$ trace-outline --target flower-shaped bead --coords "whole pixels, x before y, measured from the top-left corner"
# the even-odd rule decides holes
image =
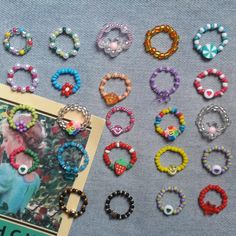
[[[80,131],[81,127],[81,126],[80,122],[75,121],[72,121],[68,122],[66,126],[66,130],[69,135],[73,135],[74,136]]]
[[[62,86],[61,95],[64,96],[68,97],[69,96],[73,93],[73,88],[75,87],[71,84],[67,82],[68,83],[66,83]]]
[[[18,121],[15,122],[16,128],[19,132],[23,132],[27,131],[27,127],[26,123],[22,120]]]

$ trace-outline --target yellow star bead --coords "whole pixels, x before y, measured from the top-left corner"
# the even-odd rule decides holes
[[[6,38],[8,38],[12,35],[11,34],[10,32],[6,32],[5,35]]]

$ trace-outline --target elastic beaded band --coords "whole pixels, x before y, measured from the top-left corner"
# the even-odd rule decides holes
[[[178,73],[174,68],[164,67],[159,67],[161,68],[157,68],[153,73],[150,78],[150,86],[153,91],[156,95],[158,101],[162,103],[163,102],[168,102],[170,99],[170,95],[174,93],[178,88],[180,83],[180,77]],[[170,74],[173,78],[173,86],[172,88],[163,90],[159,90],[156,84],[155,79],[160,72],[170,73]]]
[[[97,40],[97,46],[101,49],[103,49],[105,53],[112,57],[114,57],[118,56],[121,52],[126,50],[131,46],[133,38],[131,33],[129,30],[127,25],[120,24],[116,23],[108,23],[102,28],[98,35]],[[116,38],[115,39],[111,39],[107,37],[105,37],[105,33],[106,34],[115,29],[116,29],[120,31],[120,35]],[[118,37],[122,34],[126,36],[126,39]]]
[[[169,58],[172,55],[177,51],[179,42],[179,37],[177,33],[171,26],[167,25],[159,25],[161,26],[157,26],[152,29],[148,31],[147,31],[144,44],[145,50],[146,52],[150,54],[155,58],[159,59],[160,60]],[[171,47],[167,52],[163,53],[158,50],[154,47],[152,45],[151,41],[152,37],[162,32],[163,33],[168,33],[170,38],[173,42]]]
[[[166,188],[162,188],[160,192],[158,194],[156,199],[157,203],[157,208],[158,206],[159,210],[163,212],[166,216],[175,215],[179,214],[183,209],[186,204],[186,197],[182,190],[179,189],[175,186],[170,186]],[[168,204],[164,206],[163,203],[162,197],[163,199],[163,197],[167,192],[179,194],[178,195],[180,199],[180,203],[179,206],[174,209],[174,208],[172,205]]]
[[[70,68],[62,68],[58,70],[57,71],[51,78],[51,81],[54,88],[60,91],[61,91],[61,95],[64,96],[68,97],[72,94],[74,94],[79,90],[81,83],[80,76],[78,72],[78,71],[75,70]],[[75,85],[73,85],[67,82],[65,84],[61,85],[57,82],[58,77],[65,74],[68,74],[74,77],[75,83]]]
[[[66,60],[71,57],[72,57],[76,56],[79,50],[80,46],[80,40],[77,34],[72,32],[71,28],[63,27],[58,29],[51,34],[49,39],[50,43],[49,46],[53,53]],[[73,42],[73,50],[72,48],[69,52],[65,52],[57,46],[56,40],[58,36],[62,35],[62,34],[70,37]]]
[[[228,36],[224,28],[221,24],[213,23],[215,24],[208,24],[205,26],[200,28],[198,32],[193,39],[193,43],[194,49],[200,53],[204,58],[209,59],[209,60],[214,58],[217,54],[223,50],[225,45],[228,43]],[[213,43],[208,43],[203,46],[200,44],[200,40],[203,34],[209,31],[213,31],[211,30],[217,30],[221,35],[221,39],[222,41],[218,47]]]
[[[130,93],[131,91],[131,87],[132,85],[130,80],[129,80],[127,75],[118,73],[109,73],[105,75],[101,81],[99,88],[100,93],[105,102],[108,106],[113,105],[114,105],[119,102],[126,98]],[[106,93],[104,90],[105,84],[111,79],[119,79],[124,81],[126,87],[126,91],[122,95],[118,95],[115,93],[114,92]]]
[[[200,194],[198,199],[199,205],[203,211],[204,215],[211,215],[220,213],[227,205],[228,199],[228,197],[225,191],[218,185],[208,185],[208,186],[201,190]],[[204,202],[204,199],[206,195],[209,191],[214,191],[220,194],[220,196],[222,200],[221,205],[217,206],[209,202],[210,201]]]
[[[114,136],[118,136],[122,134],[123,133],[129,132],[133,127],[134,125],[135,119],[132,111],[124,107],[114,107],[107,113],[106,118],[106,125],[107,127],[111,132]],[[124,128],[119,125],[112,126],[110,119],[112,115],[118,111],[122,112],[126,112],[127,114],[130,118],[129,124],[128,126]]]
[[[10,155],[9,158],[10,163],[13,168],[17,170],[20,175],[25,175],[30,173],[36,170],[38,170],[37,169],[39,165],[39,159],[38,154],[34,152],[30,149],[26,149],[25,147],[21,146],[20,147],[14,150],[13,151]],[[30,168],[26,165],[24,164],[20,165],[15,162],[15,158],[19,153],[23,153],[22,152],[27,155],[28,155],[33,158],[33,163],[31,167]]]
[[[78,189],[72,188],[66,188],[68,189],[64,190],[60,196],[59,201],[59,206],[62,211],[70,217],[77,218],[83,215],[86,210],[86,206],[88,205],[88,199],[85,193]],[[72,193],[77,194],[82,200],[83,201],[80,211],[72,210],[67,209],[67,208],[64,202],[65,202],[65,199],[66,195],[70,195]]]
[[[19,56],[22,56],[29,52],[31,50],[33,43],[32,38],[30,33],[26,31],[22,28],[18,28],[14,27],[13,29],[5,33],[5,36],[3,42],[5,49],[11,53],[11,54]],[[16,49],[12,46],[10,44],[10,38],[11,38],[18,35],[22,35],[21,36],[26,39],[26,44],[24,48],[20,49]]]
[[[110,194],[107,198],[105,202],[105,210],[108,215],[113,219],[121,220],[124,219],[128,218],[133,212],[134,208],[134,202],[133,198],[129,193],[125,191],[118,190]],[[110,203],[113,198],[119,196],[123,197],[128,200],[129,206],[129,208],[126,213],[122,214],[116,212],[110,208]]]
[[[113,143],[112,143],[105,148],[103,156],[103,159],[105,163],[110,169],[114,171],[117,176],[121,175],[127,170],[131,169],[136,162],[137,160],[136,152],[133,148],[133,147],[125,143],[121,142],[115,142]],[[131,158],[129,163],[128,163],[122,158],[119,159],[114,162],[116,163],[112,163],[109,157],[109,154],[112,149],[113,149],[116,148],[126,149],[128,153],[129,153]]]
[[[194,81],[194,85],[198,93],[202,95],[203,97],[207,99],[211,99],[216,97],[223,96],[224,94],[228,89],[228,80],[224,74],[222,73],[224,72],[219,71],[216,69],[208,69],[203,72],[199,73]],[[213,75],[219,78],[220,81],[222,86],[221,85],[221,89],[215,92],[211,89],[204,89],[201,84],[201,80],[207,76],[208,75]]]
[[[154,124],[156,132],[169,141],[174,141],[180,134],[184,132],[185,128],[185,123],[184,114],[180,112],[178,112],[177,108],[173,108],[169,107],[170,108],[164,109],[156,116]],[[178,118],[180,126],[178,128],[174,126],[168,126],[164,131],[161,127],[160,124],[162,120],[162,119],[166,114],[170,114],[169,113],[174,115]]]
[[[26,64],[27,65],[17,64],[16,65],[12,67],[13,68],[9,70],[8,73],[7,83],[9,84],[12,90],[12,91],[23,92],[21,93],[29,92],[33,92],[35,91],[39,81],[37,73],[37,71],[33,66]],[[31,86],[25,86],[27,87],[17,85],[14,80],[14,76],[17,71],[20,71],[18,70],[23,70],[29,72],[31,75],[32,81]]]

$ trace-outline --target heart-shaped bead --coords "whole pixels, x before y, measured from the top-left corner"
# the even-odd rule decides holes
[[[111,130],[111,132],[114,134],[112,135],[118,136],[123,133],[124,130],[123,129],[120,125],[118,125],[114,126]]]
[[[214,97],[214,91],[211,89],[206,89],[204,93],[204,97],[207,99],[210,99]]]

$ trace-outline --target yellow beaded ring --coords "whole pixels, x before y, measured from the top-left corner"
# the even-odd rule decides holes
[[[178,172],[182,171],[186,166],[188,162],[188,158],[187,155],[183,149],[178,147],[172,146],[166,146],[162,148],[157,152],[154,160],[158,170],[162,172],[166,172],[167,173],[171,176],[173,176]],[[168,151],[169,151],[177,153],[182,157],[182,164],[181,164],[178,166],[172,165],[167,166],[169,167],[164,166],[163,167],[160,161],[160,158],[162,154],[163,154]]]

